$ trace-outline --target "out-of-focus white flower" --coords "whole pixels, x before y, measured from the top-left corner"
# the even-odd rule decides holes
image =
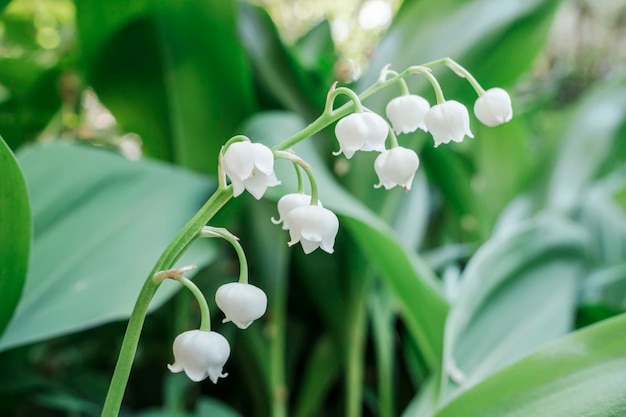
[[[474,105],[474,112],[477,118],[484,124],[491,127],[497,126],[505,123],[511,120],[513,115],[511,99],[508,93],[504,90],[500,88],[492,88],[487,90],[484,94],[477,99]]]
[[[473,139],[473,135],[470,129],[469,114],[465,106],[454,100],[449,100],[443,103],[433,106],[427,113],[425,117],[425,123],[428,129],[433,136],[436,147],[443,143],[446,144],[452,141],[461,143],[465,135]]]
[[[427,128],[424,122],[424,118],[430,107],[430,105],[427,100],[420,96],[414,95],[403,95],[393,99],[386,105],[386,113],[392,124],[394,130],[396,134],[412,132],[419,128],[427,132]]]
[[[417,169],[419,165],[419,159],[417,155],[413,150],[398,146],[383,152],[376,158],[374,166],[376,172],[379,178],[379,184],[374,187],[378,188],[383,185],[387,190],[399,185],[406,190],[410,190]]]
[[[232,183],[234,197],[239,196],[246,188],[258,201],[263,195],[268,187],[281,184],[273,172],[274,158],[271,150],[267,147],[259,143],[254,143],[246,141],[232,143],[226,151],[223,157],[223,169],[225,173],[230,179]]]
[[[218,306],[224,313],[226,317],[223,322],[231,321],[238,327],[245,330],[253,321],[261,317],[265,313],[267,306],[267,296],[260,288],[246,283],[234,282],[225,284],[219,287],[216,293],[215,299]]]
[[[275,224],[283,223],[282,228],[284,230],[289,230],[289,225],[287,221],[287,214],[294,209],[298,207],[310,205],[311,200],[311,196],[306,194],[300,193],[291,193],[285,195],[279,200],[277,204],[277,208],[279,213],[279,219],[275,220],[273,217],[271,221]],[[317,205],[322,207],[322,204],[320,200],[318,200]]]
[[[230,355],[230,347],[228,341],[220,334],[212,331],[196,330],[191,330],[182,333],[176,337],[173,346],[173,350],[175,361],[173,365],[168,365],[169,371],[176,373],[184,371],[189,378],[196,383],[209,377],[213,383],[217,383],[218,378],[224,378],[229,374],[223,373],[223,367]]]
[[[343,152],[347,159],[350,159],[356,151],[375,151],[382,152],[385,148],[384,144],[388,133],[388,124],[382,117],[375,113],[370,112],[352,113],[345,117],[338,122],[335,128],[335,133],[340,146],[340,151],[334,154],[337,155]]]
[[[288,213],[286,217],[289,227],[290,239],[289,246],[292,246],[300,242],[305,253],[309,254],[319,247],[328,253],[333,253],[333,248],[336,235],[338,231],[339,224],[337,216],[331,211],[323,207],[307,205],[295,208]]]

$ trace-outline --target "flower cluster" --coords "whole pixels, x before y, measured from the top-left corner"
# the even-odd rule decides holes
[[[428,69],[423,67],[415,67],[415,72],[422,73],[431,81],[436,92],[438,103],[433,106],[423,97],[409,93],[406,85],[402,79],[405,94],[390,100],[386,107],[385,112],[391,126],[380,116],[375,113],[366,111],[358,112],[361,103],[353,97],[357,111],[341,119],[336,125],[335,132],[340,148],[336,155],[343,153],[347,159],[352,158],[356,151],[376,151],[380,153],[373,166],[380,182],[374,187],[384,186],[386,190],[398,186],[409,190],[419,164],[419,158],[413,150],[398,146],[396,135],[413,132],[419,129],[432,134],[435,147],[452,142],[462,142],[465,136],[473,138],[474,136],[470,128],[470,119],[468,109],[458,101],[444,99],[439,85]],[[500,88],[494,88],[484,91],[466,70],[450,60],[448,64],[455,72],[470,81],[479,95],[474,106],[474,112],[477,119],[486,125],[492,127],[508,122],[512,117],[511,99],[506,91]],[[384,82],[388,74],[400,76],[386,67],[381,74],[380,82]],[[390,150],[385,147],[387,137],[391,137]]]
[[[409,191],[420,163],[417,153],[413,150],[399,145],[396,135],[410,133],[420,129],[432,135],[435,147],[452,142],[462,142],[465,136],[473,138],[468,109],[456,100],[445,100],[438,82],[426,67],[411,67],[402,75],[387,68],[382,71],[380,80],[372,88],[381,87],[394,81],[401,83],[404,94],[389,101],[385,110],[387,119],[363,107],[358,96],[348,88],[331,88],[324,113],[318,120],[320,130],[336,119],[335,133],[339,146],[336,156],[343,153],[348,160],[358,152],[379,152],[373,167],[380,181],[374,187],[389,189],[399,186]],[[271,149],[244,136],[235,136],[225,144],[220,154],[219,173],[220,189],[227,190],[226,178],[230,179],[233,197],[238,197],[246,190],[256,199],[262,199],[268,188],[281,184],[274,172],[275,159],[286,159],[295,165],[298,177],[298,191],[281,196],[277,204],[278,219],[270,219],[289,233],[289,247],[299,243],[306,255],[319,248],[330,254],[334,252],[334,245],[339,226],[338,218],[332,211],[324,207],[317,195],[317,186],[310,166],[293,152],[282,150],[306,138],[305,134],[288,139],[283,147]],[[203,317],[200,329],[184,332],[175,339],[173,348],[175,361],[169,368],[172,372],[185,372],[193,382],[208,378],[214,382],[226,376],[222,369],[230,354],[230,346],[223,336],[211,330],[207,303],[202,294],[192,282],[181,276],[187,269],[161,271],[155,276],[176,279],[192,291],[200,304]],[[200,236],[224,238],[233,245],[238,254],[241,268],[239,281],[224,284],[216,291],[215,302],[225,315],[224,322],[231,322],[241,329],[245,329],[264,314],[267,308],[267,296],[261,289],[248,283],[247,263],[238,239],[227,230],[206,226]],[[499,88],[484,90],[466,70],[452,60],[444,59],[434,63],[444,63],[472,84],[478,95],[474,108],[475,117],[486,126],[495,126],[508,122],[512,117],[511,100],[507,92]],[[403,77],[412,73],[420,73],[429,80],[435,90],[438,103],[432,106],[425,98],[410,93]],[[333,110],[334,99],[340,94],[345,94],[353,101],[354,109],[350,115]],[[305,192],[301,172],[306,173],[310,187],[310,195]],[[387,81],[388,74],[396,78]],[[386,143],[389,137],[389,148]]]

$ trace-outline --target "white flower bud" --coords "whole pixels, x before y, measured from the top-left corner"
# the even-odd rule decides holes
[[[277,207],[279,214],[279,220],[271,219],[274,224],[278,224],[283,223],[282,230],[289,230],[289,225],[287,221],[287,214],[292,210],[298,207],[310,205],[311,200],[311,196],[306,194],[300,193],[292,193],[284,195],[277,203]],[[320,200],[318,200],[317,206],[323,207]]]
[[[469,118],[469,114],[465,106],[458,102],[453,100],[449,100],[443,103],[433,106],[427,113],[425,117],[426,126],[433,136],[436,147],[443,143],[446,144],[452,141],[461,143],[465,135],[473,139],[473,135],[470,129]]]
[[[427,100],[420,96],[414,95],[404,95],[393,99],[386,105],[386,113],[392,124],[394,130],[396,134],[413,132],[419,128],[425,131],[428,131],[423,119],[430,108],[430,105]]]
[[[339,224],[337,216],[331,211],[323,207],[307,205],[296,208],[288,213],[286,219],[289,225],[290,240],[289,247],[300,242],[305,253],[309,254],[319,247],[328,253],[333,253],[333,248],[336,235],[338,231]]]
[[[477,118],[484,124],[490,127],[501,125],[511,120],[513,115],[511,99],[508,93],[504,90],[500,88],[491,88],[476,100],[474,107],[474,112]]]
[[[223,322],[231,321],[238,327],[245,330],[253,321],[261,317],[265,313],[267,306],[267,296],[260,288],[246,283],[234,282],[225,284],[219,287],[216,293],[215,299],[218,306],[224,313],[226,317]]]
[[[226,151],[223,157],[223,169],[225,173],[230,179],[232,183],[234,197],[239,196],[245,188],[258,200],[262,197],[269,186],[279,185],[280,181],[277,179],[273,170],[274,158],[272,151],[267,147],[259,143],[253,143],[246,141],[232,143]]]
[[[350,159],[356,151],[375,151],[382,152],[385,148],[384,144],[388,134],[388,124],[382,117],[375,113],[368,112],[350,114],[339,121],[335,128],[335,133],[341,149],[333,155],[337,155],[343,152],[347,159]]]
[[[379,178],[379,184],[374,187],[378,188],[384,186],[386,190],[392,188],[398,185],[402,186],[406,190],[410,190],[417,169],[419,165],[419,159],[417,155],[413,150],[398,146],[383,152],[376,158],[374,166],[376,172]]]
[[[176,373],[184,371],[189,378],[195,382],[199,382],[209,377],[213,383],[217,383],[218,378],[224,378],[229,374],[223,373],[223,367],[230,355],[230,347],[228,341],[220,334],[212,331],[194,330],[189,330],[177,336],[173,345],[173,349],[175,361],[173,365],[168,365],[168,368],[171,372]]]

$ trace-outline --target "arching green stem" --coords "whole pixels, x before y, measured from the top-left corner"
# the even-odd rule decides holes
[[[437,65],[444,64],[448,66],[453,72],[462,78],[465,78],[470,84],[476,92],[478,96],[482,96],[485,92],[485,91],[477,80],[473,76],[469,71],[452,59],[448,57],[433,61],[432,61],[420,66],[427,67],[431,67]]]
[[[211,331],[211,326],[210,311],[206,299],[203,294],[200,290],[192,281],[182,275],[174,279],[179,282],[189,290],[193,294],[197,301],[199,305],[201,314],[201,319],[200,330],[207,331]]]
[[[201,232],[201,237],[219,237],[224,239],[230,243],[236,251],[240,265],[239,283],[248,283],[248,265],[246,256],[238,238],[225,228],[218,228],[210,226],[204,226]]]
[[[294,168],[296,172],[297,180],[297,193],[303,193],[304,191],[304,185],[300,166],[296,163],[293,163]]]
[[[291,161],[296,164],[305,171],[305,173],[308,177],[311,189],[311,205],[318,205],[318,190],[316,182],[310,166],[308,163],[293,153],[285,151],[274,151],[275,158],[280,159],[286,159]]]
[[[394,131],[393,132],[393,128],[389,127],[388,137],[390,141],[390,149],[392,149],[399,146],[398,140],[396,135]]]
[[[333,109],[334,101],[336,97],[342,94],[348,96],[353,103],[355,107],[355,112],[359,113],[364,111],[360,100],[358,95],[352,90],[348,88],[344,87],[340,87],[331,89],[327,98],[326,104],[325,108],[324,113],[333,114]]]
[[[399,77],[400,74],[398,72],[389,69],[390,63],[382,69],[380,74],[379,81],[385,82],[389,74],[393,76],[398,77],[398,81],[400,85],[401,93],[403,95],[411,95],[406,82],[403,78]]]
[[[412,67],[415,73],[418,73],[422,75],[427,78],[427,79],[431,84],[434,90],[437,100],[437,104],[441,104],[445,103],[445,99],[440,85],[436,78],[434,77],[430,71],[430,69],[419,66],[420,67]]]
[[[171,268],[174,264],[198,236],[201,229],[232,197],[232,186],[222,189],[218,189],[204,205],[179,232],[162,254],[146,280],[139,294],[129,320],[118,359],[101,415],[105,417],[116,417],[119,412],[140,336],[149,305],[160,284],[152,279],[156,273]]]

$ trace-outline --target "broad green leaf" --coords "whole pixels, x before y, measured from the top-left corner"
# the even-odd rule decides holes
[[[578,216],[580,222],[588,229],[591,236],[593,253],[600,263],[610,266],[622,263],[626,257],[626,214],[615,200],[614,195],[626,185],[626,175],[621,172],[595,184],[582,194],[581,205]]]
[[[319,85],[296,60],[291,52],[283,45],[277,30],[268,14],[263,8],[249,4],[245,2],[240,2],[239,17],[239,29],[242,40],[254,65],[260,81],[260,87],[268,90],[262,92],[279,101],[283,107],[307,117],[316,117],[317,108],[323,107],[326,91],[331,86]]]
[[[338,348],[330,337],[322,335],[318,339],[317,343],[309,350],[309,358],[303,372],[300,376],[299,386],[301,387],[298,395],[295,399],[294,413],[294,417],[311,417],[319,415],[327,395],[332,385],[340,374],[341,364],[337,357]]]
[[[340,222],[351,234],[364,254],[383,278],[398,301],[401,314],[406,324],[431,367],[438,367],[442,353],[443,325],[447,311],[447,304],[441,294],[434,274],[418,255],[402,246],[395,232],[384,222],[338,185],[308,140],[293,147],[296,153],[311,164],[318,184],[321,201],[341,217]],[[249,121],[244,130],[257,140],[273,146],[284,138],[275,136],[279,130],[285,136],[304,127],[302,119],[290,113],[274,112],[255,117]],[[295,191],[295,180],[292,167],[284,160],[276,164],[277,173],[283,182],[283,187],[273,187],[267,195],[277,200],[282,194]]]
[[[29,254],[31,242],[31,216],[28,193],[22,172],[14,156],[4,140],[0,136],[0,336],[1,336],[14,313],[16,307],[20,298],[26,277],[29,260]]]
[[[498,78],[499,83],[512,81],[527,68],[542,45],[542,38],[546,32],[545,22],[541,20],[546,13],[550,14],[558,2],[546,0],[516,1],[480,0],[469,2],[458,0],[405,2],[377,49],[368,72],[358,84],[367,86],[375,81],[381,68],[388,63],[400,70],[412,65],[416,65],[448,56],[464,64],[466,60],[479,64],[484,68],[485,75],[498,77],[498,73],[503,74]],[[535,32],[529,40],[528,34],[531,27]],[[467,67],[472,72],[478,69],[473,67]],[[503,68],[497,72],[493,68]],[[538,27],[543,29],[536,34]],[[511,65],[517,61],[520,65]],[[539,36],[540,43],[535,40]]]
[[[616,135],[626,118],[626,83],[622,82],[602,86],[591,91],[577,106],[576,110],[565,124],[562,135],[561,148],[550,179],[547,198],[549,206],[555,209],[564,211],[571,210],[579,203],[585,189],[602,168],[603,163],[611,156],[617,139]]]
[[[205,178],[149,161],[131,162],[107,151],[76,145],[56,143],[26,149],[18,155],[30,191],[34,225],[34,240],[31,263],[22,299],[4,336],[0,341],[0,350],[77,331],[128,316],[147,274],[169,242],[207,198],[211,190],[211,182]],[[180,261],[181,265],[190,264],[205,265],[215,257],[213,247],[206,239],[193,245]],[[158,307],[179,287],[165,282],[152,302],[152,308]]]
[[[291,51],[302,67],[307,69],[311,75],[315,77],[321,85],[326,85],[330,86],[334,80],[334,72],[336,56],[336,52],[334,42],[332,38],[331,29],[328,20],[323,20],[307,33],[301,37],[291,49]]]
[[[494,372],[508,365],[545,344],[565,334],[571,329],[575,311],[578,282],[584,271],[586,235],[580,229],[557,217],[538,217],[508,232],[495,235],[476,252],[462,273],[458,299],[453,303],[446,325],[444,373],[451,377],[443,381],[442,401],[448,399],[456,390],[460,382],[462,390],[472,386]]]
[[[492,376],[459,396],[437,413],[435,417],[514,417],[537,416],[564,417],[578,416],[593,417],[618,417],[626,414],[626,397],[623,390],[626,385],[626,315],[621,315],[576,332],[557,341]]]
[[[77,2],[77,27],[83,55],[82,63],[88,81],[117,118],[124,129],[136,132],[142,136],[147,154],[179,162],[187,167],[203,172],[214,172],[217,165],[217,151],[228,138],[237,133],[236,128],[253,109],[252,83],[243,49],[237,37],[235,16],[236,2],[219,0],[181,3],[171,0],[148,2],[143,0],[123,1],[100,1]]]
[[[223,403],[213,398],[206,397],[202,397],[198,402],[196,413],[196,417],[238,417],[241,415],[235,411],[231,408]]]
[[[237,128],[252,112],[254,107],[252,79],[243,47],[237,35],[236,22],[237,2],[233,0],[190,1],[182,3],[176,0],[163,0],[156,3],[156,18],[160,51],[163,59],[163,73],[168,99],[168,106],[174,138],[174,152],[176,161],[185,166],[201,172],[217,172],[217,155],[222,144],[238,132]]]

